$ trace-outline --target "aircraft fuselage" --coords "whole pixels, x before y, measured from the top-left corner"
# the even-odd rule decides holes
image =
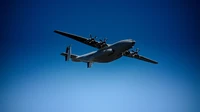
[[[122,40],[106,47],[98,50],[99,51],[90,52],[92,53],[85,54],[76,58],[77,59],[83,62],[92,62],[105,63],[113,61],[120,58],[121,56],[122,58],[123,52],[124,52],[131,48],[132,48],[132,45],[133,47],[135,43],[136,42],[131,39],[125,39],[127,40]]]

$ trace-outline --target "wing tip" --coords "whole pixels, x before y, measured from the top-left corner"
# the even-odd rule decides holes
[[[154,62],[154,64],[158,64],[158,62]]]
[[[158,64],[158,62],[156,61],[152,61],[153,64]]]
[[[59,33],[61,31],[57,30],[54,30],[55,33]]]

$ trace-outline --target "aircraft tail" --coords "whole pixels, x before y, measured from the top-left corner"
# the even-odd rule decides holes
[[[80,62],[77,58],[78,56],[79,55],[71,54],[71,46],[69,46],[66,48],[66,52],[61,53],[62,56],[65,56],[65,61],[69,61],[71,59],[73,60],[71,61]]]

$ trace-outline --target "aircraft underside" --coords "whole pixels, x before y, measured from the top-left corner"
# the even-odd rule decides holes
[[[94,61],[95,62],[102,63],[106,63],[111,62],[122,57],[122,53],[115,54],[114,52],[114,54],[105,56],[98,57],[94,58],[93,62]]]

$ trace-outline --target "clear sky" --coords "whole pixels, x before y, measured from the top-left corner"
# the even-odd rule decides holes
[[[198,3],[190,0],[186,1],[171,0],[167,1],[163,0],[126,0],[104,1],[86,0],[82,1],[74,0],[53,1],[43,0],[14,0],[1,2],[1,39],[0,44],[1,56],[0,60],[1,64],[0,73],[0,112],[93,112],[199,112],[200,97],[199,82],[199,50],[198,27]],[[77,54],[81,54],[96,50],[96,49],[59,35],[54,33],[53,30],[59,30],[87,37],[91,34],[100,38],[107,37],[109,44],[124,39],[131,38],[136,41],[135,47],[141,49],[140,54],[153,59],[160,63],[156,65],[137,60],[124,57],[111,63],[103,64],[94,63],[91,69],[87,69],[85,63],[81,63],[65,62],[60,53],[65,51],[66,46],[72,44],[72,53]]]

